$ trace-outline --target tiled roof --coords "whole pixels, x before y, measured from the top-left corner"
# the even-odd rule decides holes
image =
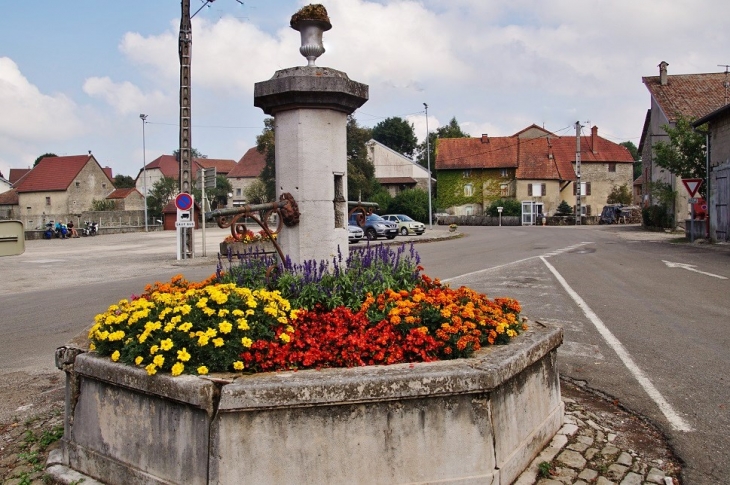
[[[105,198],[110,199],[123,199],[129,196],[132,192],[137,192],[142,195],[137,189],[133,187],[134,188],[120,188],[116,189],[110,194]]]
[[[232,169],[236,167],[236,161],[231,159],[217,159],[201,158],[197,158],[193,160],[199,167],[206,168],[210,168],[215,167],[217,175],[225,175],[229,174]]]
[[[113,176],[112,168],[110,167],[103,167],[103,169],[102,169],[107,176],[110,180],[113,180],[114,177]]]
[[[163,176],[172,178],[179,179],[179,164],[174,155],[162,155],[146,165],[146,170],[159,169]]]
[[[15,189],[11,189],[0,194],[0,205],[18,205],[19,201],[18,193]]]
[[[517,168],[516,179],[576,180],[573,166],[575,161],[576,141],[575,136],[547,136],[535,138],[519,138],[515,135],[508,137],[489,137],[487,143],[478,138],[441,139],[437,142],[436,169]],[[630,153],[625,147],[598,136],[598,128],[593,126],[591,136],[580,136],[581,161],[585,163],[599,162],[634,163]]]
[[[35,192],[40,191],[65,191],[87,163],[97,163],[93,155],[79,155],[77,156],[45,157],[17,184],[16,188],[19,193]],[[108,182],[112,183],[111,178]]]
[[[12,184],[16,183],[25,175],[30,172],[30,168],[26,169],[20,168],[11,168],[9,172],[8,180]]]
[[[265,156],[256,149],[256,146],[248,150],[233,169],[228,174],[228,178],[254,178],[259,176],[265,166]]]
[[[197,179],[198,169],[216,167],[216,174],[227,175],[236,166],[236,162],[231,159],[219,159],[195,158],[192,160],[193,166],[193,170],[191,175],[193,180]],[[174,155],[161,155],[146,165],[146,170],[159,169],[163,176],[179,180],[179,163]]]
[[[490,137],[488,142],[484,143],[481,138],[446,138],[437,140],[435,168],[438,170],[451,169],[484,168],[517,168],[517,149],[519,141],[516,137]]]
[[[384,184],[416,184],[418,181],[411,177],[385,177],[377,179],[379,183]]]
[[[725,105],[725,89],[723,84],[727,79],[725,73],[706,73],[702,74],[668,75],[666,85],[662,86],[660,82],[660,76],[643,77],[642,80],[670,122],[674,122],[680,114],[687,118],[701,118]]]

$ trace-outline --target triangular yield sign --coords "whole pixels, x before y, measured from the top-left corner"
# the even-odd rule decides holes
[[[703,181],[702,179],[681,179],[684,185],[690,196],[690,197],[694,197],[696,194]]]

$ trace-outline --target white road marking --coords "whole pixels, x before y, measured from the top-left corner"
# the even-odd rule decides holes
[[[562,276],[545,258],[541,257],[544,263],[592,323],[607,343],[613,349],[624,364],[651,398],[657,405],[675,430],[689,432],[694,430],[683,418],[678,415],[641,369],[635,363],[628,352],[622,344],[610,331],[601,320],[584,301],[568,284]]]
[[[662,260],[669,268],[680,268],[702,274],[720,279],[729,279],[726,277],[706,272],[695,269],[697,265],[692,265],[684,263],[678,263]]]

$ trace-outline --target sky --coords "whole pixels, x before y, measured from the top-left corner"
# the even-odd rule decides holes
[[[641,77],[658,75],[658,63],[667,61],[669,75],[726,71],[722,64],[730,64],[729,2],[711,0],[441,0],[324,0],[333,28],[324,34],[325,51],[316,64],[346,72],[351,79],[369,85],[369,101],[353,114],[360,125],[370,127],[395,115],[411,122],[419,140],[454,117],[469,135],[509,136],[534,123],[560,135],[574,135],[576,120],[587,134],[596,125],[601,136],[618,143],[628,141],[638,145],[650,98]],[[102,166],[110,166],[115,174],[137,176],[144,163],[178,149],[179,83],[178,35],[181,5],[179,0],[21,0],[3,0],[0,22],[0,171],[7,179],[9,168],[29,168],[41,154],[78,155],[91,151]],[[293,0],[216,0],[194,15],[192,58],[192,147],[211,158],[239,160],[263,130],[264,113],[253,105],[253,84],[271,78],[277,70],[307,64],[299,52],[299,33],[289,27],[290,16],[308,2]],[[203,0],[191,0],[191,13],[204,5]],[[147,114],[145,128],[139,114]]]

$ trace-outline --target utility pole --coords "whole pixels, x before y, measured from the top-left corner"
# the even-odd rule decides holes
[[[427,159],[428,181],[428,207],[429,229],[433,230],[432,229],[432,223],[433,219],[432,212],[432,205],[431,184],[432,186],[430,163],[430,140],[428,126],[428,106],[425,102],[423,104],[425,108],[426,122],[427,137],[426,135],[427,147]]]
[[[146,120],[148,116],[145,114],[140,114],[140,119],[142,120],[143,148],[143,173],[144,181],[143,179],[144,201],[144,208],[145,228],[145,232],[148,232],[148,216],[147,193],[147,185],[146,162],[146,154],[145,131],[145,126]]]
[[[180,109],[179,118],[179,193],[190,193],[191,163],[191,75],[192,34],[190,8],[190,0],[181,0],[181,16],[179,38],[180,81],[179,102]],[[193,256],[193,228],[177,228],[181,232],[179,254],[183,260]]]
[[[582,214],[581,199],[581,162],[580,139],[580,134],[581,126],[578,120],[575,124],[576,134],[576,174],[577,178],[576,187],[576,225],[581,225]]]

